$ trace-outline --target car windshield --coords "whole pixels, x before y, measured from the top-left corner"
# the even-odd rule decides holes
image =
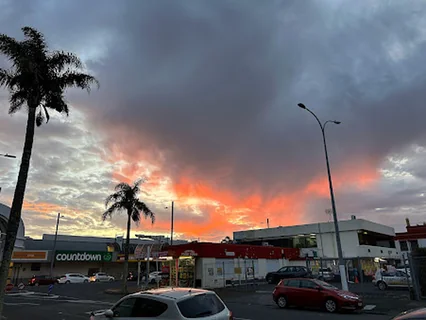
[[[224,310],[225,308],[224,304],[219,300],[215,294],[200,294],[176,303],[182,315],[186,318],[198,318],[210,316],[217,314]]]
[[[326,282],[318,280],[314,281],[321,286],[327,289],[331,289],[334,290],[338,289],[337,287],[333,286]]]

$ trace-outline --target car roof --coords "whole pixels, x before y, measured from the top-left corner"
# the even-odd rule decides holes
[[[170,287],[166,288],[162,288],[149,290],[136,293],[129,295],[132,296],[139,297],[144,296],[148,296],[155,295],[155,296],[170,300],[178,301],[186,299],[192,296],[209,293],[208,294],[214,293],[211,291],[202,289],[188,288],[177,288]]]

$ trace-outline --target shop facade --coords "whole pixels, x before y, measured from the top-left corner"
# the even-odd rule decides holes
[[[209,243],[192,243],[184,245],[170,246],[167,251],[167,257],[161,257],[161,270],[163,274],[163,285],[186,287],[216,288],[245,283],[250,281],[263,280],[268,272],[278,270],[280,267],[295,264],[300,264],[300,256],[299,249],[293,248],[281,248],[266,246],[256,246],[233,244]]]

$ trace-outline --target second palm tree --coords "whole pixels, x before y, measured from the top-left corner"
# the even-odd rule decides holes
[[[141,217],[141,212],[145,218],[150,218],[153,224],[155,220],[155,215],[148,207],[145,203],[139,200],[138,195],[140,190],[140,186],[144,180],[137,180],[132,186],[127,183],[120,183],[116,185],[115,192],[107,197],[105,201],[105,205],[107,209],[102,216],[103,220],[111,217],[113,213],[123,211],[127,212],[127,230],[126,241],[124,249],[125,259],[124,259],[123,282],[123,293],[128,293],[127,286],[128,265],[130,241],[131,221],[138,223]]]

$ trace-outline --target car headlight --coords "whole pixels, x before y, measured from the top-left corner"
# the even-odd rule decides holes
[[[349,300],[358,300],[359,298],[355,296],[350,295],[343,293],[339,293],[338,295],[343,298]]]

